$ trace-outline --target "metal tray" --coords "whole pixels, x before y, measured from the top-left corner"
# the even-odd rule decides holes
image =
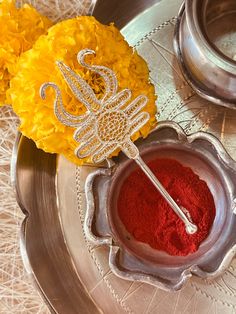
[[[209,283],[199,279],[193,279],[180,292],[172,293],[165,292],[147,284],[124,281],[111,273],[108,263],[108,249],[103,247],[95,247],[86,240],[83,229],[84,214],[86,207],[84,191],[84,182],[88,174],[95,170],[95,167],[76,167],[60,156],[47,154],[36,148],[33,142],[19,135],[13,152],[12,165],[12,176],[16,189],[18,202],[26,216],[22,225],[21,240],[21,251],[25,267],[41,292],[52,311],[60,314],[81,313],[136,313],[201,313],[214,311],[221,313],[236,313],[236,262],[234,261],[223,277]],[[172,46],[174,27],[181,0],[141,1],[124,0],[108,1],[102,0],[97,2],[93,14],[103,23],[115,21],[130,44],[134,46],[149,64],[151,80],[154,82],[158,96],[159,120],[175,120],[189,133],[201,130],[206,130],[216,135],[223,143],[233,158],[236,158],[236,112],[229,109],[224,109],[211,104],[197,96],[183,79],[175,59]]]

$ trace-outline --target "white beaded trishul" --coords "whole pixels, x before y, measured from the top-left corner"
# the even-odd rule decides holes
[[[49,82],[42,85],[40,92],[41,98],[46,99],[45,90],[49,87],[55,88],[56,98],[54,104],[54,112],[58,120],[62,123],[67,126],[76,128],[74,135],[74,139],[80,143],[75,152],[76,156],[80,158],[90,157],[95,164],[101,162],[110,156],[116,149],[120,149],[130,158],[135,160],[176,213],[185,224],[187,233],[195,233],[197,228],[185,213],[174,201],[141,158],[138,149],[132,141],[131,138],[133,134],[141,129],[148,121],[150,117],[147,112],[142,111],[148,101],[147,97],[143,95],[138,96],[131,103],[130,101],[132,94],[128,88],[118,92],[118,84],[116,76],[112,70],[104,66],[90,65],[85,62],[85,56],[95,54],[94,50],[84,49],[79,52],[77,56],[78,62],[84,67],[92,72],[99,75],[104,79],[105,85],[105,89],[104,96],[99,100],[88,83],[61,61],[57,61],[57,65],[64,79],[74,95],[86,108],[86,113],[79,116],[67,112],[63,104],[61,92],[57,85]]]

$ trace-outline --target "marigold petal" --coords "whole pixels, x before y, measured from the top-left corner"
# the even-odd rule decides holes
[[[6,99],[6,93],[9,87],[9,82],[16,72],[17,69],[16,65],[21,54],[31,48],[40,35],[45,34],[47,30],[52,24],[47,18],[42,16],[30,5],[25,5],[21,8],[17,9],[14,0],[0,0],[0,30],[1,28],[0,37],[0,71],[1,75],[0,92],[0,105],[7,104],[9,100]]]

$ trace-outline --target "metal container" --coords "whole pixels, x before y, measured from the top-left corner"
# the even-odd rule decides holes
[[[228,155],[219,141],[213,136],[204,132],[198,132],[188,136],[184,132],[175,122],[160,122],[156,130],[144,141],[139,141],[139,149],[143,159],[147,162],[156,158],[173,158],[183,164],[192,168],[208,185],[214,198],[216,209],[216,216],[210,234],[202,243],[197,252],[184,256],[171,256],[164,252],[153,249],[149,246],[134,239],[126,230],[119,218],[117,207],[117,201],[120,188],[125,179],[137,165],[132,161],[121,155],[110,169],[100,169],[91,173],[87,178],[85,185],[85,191],[87,202],[87,209],[84,226],[86,237],[96,245],[106,245],[110,247],[109,264],[112,271],[118,276],[124,279],[139,281],[148,283],[165,290],[179,290],[190,277],[194,275],[204,278],[210,278],[220,275],[226,268],[236,252],[236,240],[235,236],[236,224],[235,208],[236,190],[236,164]]]
[[[236,16],[236,0],[186,0],[180,10],[175,30],[174,47],[177,58],[183,74],[188,82],[199,95],[217,104],[236,109],[236,26],[235,22]]]

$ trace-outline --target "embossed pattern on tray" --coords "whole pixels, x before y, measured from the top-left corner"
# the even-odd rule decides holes
[[[71,166],[71,172],[65,174],[74,190],[69,195],[65,195],[60,207],[63,227],[69,248],[80,276],[98,305],[103,309],[104,313],[109,313],[111,305],[114,313],[199,313],[205,312],[236,313],[236,262],[234,261],[223,277],[208,283],[203,280],[195,278],[191,280],[183,290],[175,293],[168,293],[146,284],[123,281],[110,272],[108,261],[108,249],[103,247],[93,247],[85,238],[83,230],[85,207],[85,199],[83,186],[86,176],[96,169],[92,167],[75,168]],[[236,147],[235,143],[236,129],[236,112],[216,106],[199,98],[185,82],[178,67],[173,51],[172,42],[175,20],[181,1],[172,1],[164,0],[132,21],[122,31],[129,42],[134,45],[138,51],[147,61],[151,71],[150,76],[155,85],[158,96],[159,120],[169,119],[178,122],[188,134],[200,130],[208,131],[220,138],[232,156],[236,158]],[[59,170],[59,178],[62,184],[59,184],[60,192],[65,188],[64,177]],[[59,163],[60,169],[68,169],[68,162],[60,158]],[[70,212],[66,210],[73,201]],[[86,266],[86,274],[82,268]],[[74,230],[69,230],[69,225]]]

